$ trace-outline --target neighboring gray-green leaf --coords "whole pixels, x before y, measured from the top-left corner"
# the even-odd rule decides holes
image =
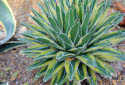
[[[2,23],[4,28],[5,28],[5,29],[7,33],[7,34],[6,38],[0,41],[0,45],[4,44],[5,43],[15,34],[16,26],[16,22],[14,16],[10,7],[8,3],[7,4],[7,0],[0,0],[0,23]]]
[[[17,47],[24,46],[26,45],[26,43],[19,41],[10,41],[12,42],[8,42],[2,45],[0,45],[0,53],[4,52]]]

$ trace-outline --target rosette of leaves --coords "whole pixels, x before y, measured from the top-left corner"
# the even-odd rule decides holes
[[[119,43],[125,40],[125,31],[123,30],[116,31],[110,32],[108,31],[113,28],[123,19],[125,14],[122,14],[119,12],[114,13],[106,17],[106,15],[111,3],[111,1],[104,0],[99,4],[97,4],[97,0],[58,0],[58,3],[54,3],[53,0],[41,0],[42,3],[44,3],[44,6],[38,2],[38,6],[39,6],[41,10],[41,14],[33,9],[31,9],[34,14],[34,16],[29,16],[38,24],[36,25],[29,24],[25,23],[21,23],[25,26],[30,29],[32,30],[22,34],[28,38],[22,39],[19,40],[24,41],[28,43],[31,47],[28,48],[21,51],[28,57],[33,58],[33,64],[28,67],[28,70],[41,69],[36,73],[34,81],[35,80],[43,76],[44,76],[43,82],[44,81],[45,82],[52,78],[52,80],[51,85],[62,85],[65,83],[68,85],[76,85],[78,81],[79,82],[85,79],[87,79],[90,85],[95,85],[97,84],[96,73],[98,73],[106,77],[107,78],[112,78],[112,76],[116,75],[115,71],[113,69],[107,62],[111,62],[119,60],[125,60],[125,54],[122,52],[112,47]]]

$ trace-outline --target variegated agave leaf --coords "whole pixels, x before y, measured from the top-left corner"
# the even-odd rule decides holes
[[[16,29],[16,21],[14,16],[12,12],[12,10],[9,5],[7,1],[8,0],[0,0],[0,25],[1,23],[3,27],[6,31],[6,35],[7,34],[5,38],[6,39],[0,40],[0,53],[3,52],[4,52],[13,48],[21,46],[24,46],[26,44],[24,42],[16,41],[9,41],[9,38],[10,40],[15,33]]]
[[[107,17],[106,16],[109,6],[110,8],[111,1],[104,0],[99,4],[97,4],[97,0],[58,0],[58,3],[54,3],[53,0],[41,0],[41,1],[46,6],[44,6],[38,2],[38,6],[40,7],[41,11],[41,13],[39,13],[33,9],[31,10],[34,14],[34,16],[29,16],[38,24],[36,25],[29,24],[25,23],[21,23],[25,26],[32,30],[22,34],[28,38],[22,39],[19,40],[24,41],[28,43],[31,47],[30,47],[21,51],[28,57],[29,57],[33,58],[34,63],[28,67],[28,70],[40,69],[38,73],[36,75],[34,80],[35,80],[45,75],[43,81],[45,82],[52,78],[52,80],[51,85],[62,85],[65,83],[68,85],[74,85],[78,84],[75,82],[83,81],[81,80],[87,79],[90,84],[91,85],[95,85],[97,84],[96,73],[99,73],[104,76],[108,78],[112,78],[113,75],[117,75],[113,69],[106,61],[110,61],[125,60],[125,54],[122,52],[118,50],[113,48],[113,46],[125,40],[125,31],[123,30],[116,31],[108,33],[109,29],[110,30],[118,24],[123,18],[125,14],[122,14],[118,12],[112,14]]]

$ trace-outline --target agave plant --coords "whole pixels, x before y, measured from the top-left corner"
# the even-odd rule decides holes
[[[122,14],[119,12],[114,13],[106,17],[106,15],[110,6],[111,2],[110,0],[109,1],[105,0],[99,4],[98,5],[97,0],[58,0],[58,3],[54,3],[53,0],[41,0],[42,3],[44,3],[44,7],[41,3],[38,2],[38,6],[39,6],[41,10],[41,14],[33,9],[31,9],[34,14],[34,16],[29,16],[38,24],[36,25],[29,24],[25,23],[21,23],[25,26],[30,29],[32,30],[22,34],[28,38],[21,39],[19,40],[24,41],[31,46],[28,48],[21,51],[28,57],[33,58],[33,64],[28,67],[28,70],[40,69],[38,73],[36,73],[34,81],[42,76],[44,76],[43,82],[44,81],[45,82],[52,78],[51,85],[62,85],[65,83],[68,85],[76,85],[78,81],[79,82],[80,82],[86,78],[90,85],[96,85],[97,83],[96,73],[98,73],[106,77],[107,78],[113,78],[111,77],[117,74],[114,70],[106,61],[111,62],[119,60],[125,60],[125,54],[122,52],[114,48],[113,47],[117,44],[125,40],[125,32],[124,30],[114,31],[108,32],[113,28],[123,19],[125,14]]]

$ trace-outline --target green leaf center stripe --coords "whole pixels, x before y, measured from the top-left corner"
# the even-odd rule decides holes
[[[84,61],[85,64],[88,64],[94,67],[98,66],[97,65],[96,61],[93,55],[91,54],[85,54],[87,55],[77,56],[75,57],[78,59]]]
[[[56,20],[54,20],[50,17],[48,17],[48,19],[52,26],[54,30],[58,33],[62,32],[61,31],[59,27],[57,25],[55,21]]]
[[[59,42],[62,43],[62,41],[63,41],[64,48],[67,49],[74,47],[74,45],[72,41],[71,42],[71,38],[70,40],[67,35],[63,33],[60,33],[58,37],[59,39],[63,40]],[[68,46],[67,47],[67,45],[68,45]]]
[[[80,62],[79,60],[70,61],[66,60],[65,61],[65,69],[68,75],[69,80],[72,81],[75,76],[75,74],[78,68],[78,66]]]
[[[68,52],[65,52],[61,51],[57,53],[56,59],[59,60],[63,57],[70,55]]]
[[[61,68],[63,69],[59,71],[58,74],[54,76],[52,81],[51,84],[52,85],[57,85],[55,84],[59,85],[63,85],[64,84],[66,80],[68,80],[66,72],[64,68]],[[55,78],[55,79],[54,80],[54,78]]]
[[[55,56],[56,56],[56,54],[57,52],[51,49],[43,51],[40,55],[35,58],[34,57],[34,61],[39,60],[45,58],[49,58]]]
[[[69,18],[70,15],[69,10],[66,14],[65,19],[65,26],[64,31],[67,35],[69,31],[70,30],[69,26],[69,22],[70,16]]]
[[[55,60],[54,58],[53,60],[48,67],[47,71],[43,80],[44,80],[45,83],[47,80],[48,80],[54,75],[61,69],[64,67],[64,62],[60,61],[62,62],[57,62],[56,58]]]
[[[46,59],[44,59],[40,61],[35,62],[26,69],[28,70],[32,70],[46,66],[49,64],[50,64],[50,63],[52,59],[50,58]]]
[[[100,58],[105,59],[103,60],[107,59],[107,61],[111,60],[112,61],[121,60],[125,60],[125,54],[122,52],[113,48],[110,48],[106,47],[108,48],[103,48],[98,51],[94,52],[93,55],[96,55]]]
[[[58,49],[64,49],[53,41],[53,40],[42,37],[43,38],[37,38],[35,39],[41,43],[51,46],[52,46]]]
[[[111,42],[107,40],[103,41],[102,41],[93,45],[89,48],[84,51],[84,53],[90,52],[98,50],[107,46],[107,47],[110,46],[111,46],[112,42]]]
[[[64,69],[63,69],[58,72],[57,81],[58,83],[56,84],[59,84],[63,82],[63,79],[67,78],[66,77],[66,73]]]
[[[90,84],[91,85],[97,85],[97,79],[94,71],[89,68],[90,75],[90,79],[88,79],[88,81]]]
[[[118,31],[110,32],[101,37],[100,36],[100,41],[103,40],[108,40],[117,38],[123,35],[125,35],[125,34],[124,30],[120,30]]]
[[[38,72],[37,73],[35,76],[35,79],[34,77],[33,81],[37,81],[36,80],[44,75],[45,75],[47,69],[47,65],[46,67],[42,67],[42,69]]]
[[[63,33],[63,27],[62,20],[61,13],[60,9],[58,5],[56,5],[56,9],[57,19],[58,19],[61,30]]]
[[[87,45],[91,38],[95,30],[94,29],[92,30],[87,34],[80,39],[76,46],[81,47],[82,47],[86,44]]]
[[[24,23],[22,22],[21,24],[30,29],[36,32],[44,33],[45,35],[45,30],[42,28],[38,26],[30,24]]]
[[[27,49],[21,51],[22,53],[31,52],[42,52],[44,50],[49,49],[49,47],[41,47],[39,48]]]
[[[68,35],[68,36],[72,41],[74,44],[77,44],[79,39],[80,39],[79,34],[79,30],[78,21],[76,21],[73,27],[69,30]]]
[[[87,69],[86,65],[82,63],[80,63],[77,71],[75,75],[75,76],[78,81],[82,80],[87,79],[88,76]]]
[[[52,30],[46,26],[44,25],[42,24],[44,23],[39,22],[41,21],[36,18],[31,16],[32,19],[41,27],[45,30],[46,30],[47,33],[55,40],[56,40],[55,37],[55,35],[54,35]]]
[[[79,56],[75,57],[80,60],[92,69],[99,73],[108,77],[109,76],[106,68],[103,64],[103,63],[100,62],[99,59],[95,58],[96,59],[96,63],[98,64],[94,65],[90,64],[90,62],[86,61],[83,57]]]
[[[88,32],[88,28],[90,16],[90,11],[88,9],[87,12],[85,16],[86,16],[83,22],[82,27],[82,34],[83,36],[87,34]]]

